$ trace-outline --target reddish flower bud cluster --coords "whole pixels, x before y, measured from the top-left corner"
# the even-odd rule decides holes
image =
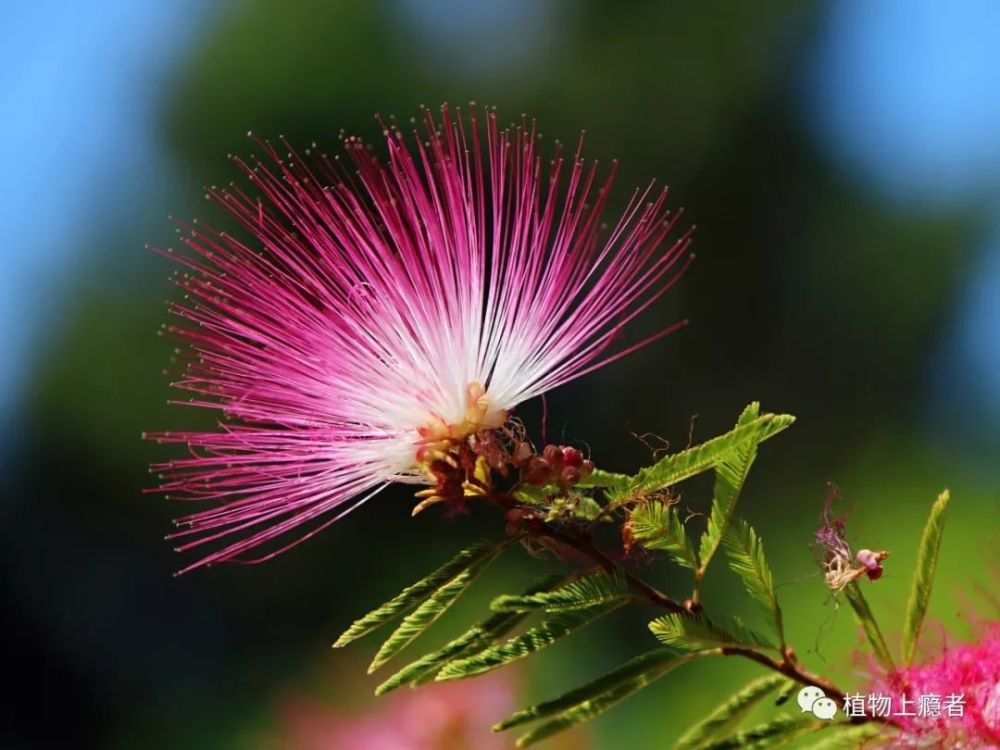
[[[582,452],[571,446],[546,445],[540,455],[535,453],[529,444],[522,442],[516,446],[511,462],[521,470],[522,481],[532,485],[541,486],[557,484],[564,489],[570,488],[593,471],[595,465],[589,460],[584,458]]]

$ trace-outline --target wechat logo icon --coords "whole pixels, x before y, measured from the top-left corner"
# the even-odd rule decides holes
[[[819,719],[824,720],[829,720],[833,719],[837,712],[837,706],[835,702],[826,696],[822,689],[815,686],[806,686],[799,691],[797,698],[797,702],[803,713],[810,712]]]

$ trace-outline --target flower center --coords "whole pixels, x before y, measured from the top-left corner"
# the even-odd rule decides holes
[[[490,490],[491,470],[487,457],[476,452],[468,439],[477,433],[502,427],[507,419],[507,411],[492,407],[484,388],[479,383],[470,383],[466,390],[466,409],[461,421],[457,423],[450,423],[438,416],[419,428],[420,442],[415,455],[417,467],[424,473],[431,488],[415,493],[420,500],[413,510],[413,516],[433,504],[446,501],[462,502],[466,498],[484,495]]]
[[[417,463],[424,464],[435,455],[447,452],[449,448],[479,431],[502,427],[507,419],[507,411],[492,407],[484,387],[478,383],[470,383],[466,389],[466,410],[461,422],[449,423],[444,418],[435,415],[428,423],[417,429],[421,439],[416,455]]]

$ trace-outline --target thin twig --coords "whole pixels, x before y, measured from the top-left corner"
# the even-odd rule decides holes
[[[530,537],[550,540],[579,552],[593,560],[607,573],[621,572],[631,587],[648,603],[665,609],[672,613],[690,614],[702,607],[696,602],[678,602],[625,569],[598,549],[589,536],[572,534],[556,528],[539,518],[522,520],[524,532]],[[800,664],[793,650],[786,646],[781,647],[782,659],[777,659],[754,648],[727,646],[716,650],[720,656],[738,656],[749,659],[800,684],[814,686],[823,690],[827,697],[841,703],[845,700],[845,693],[828,680],[809,671]],[[891,723],[882,717],[870,716],[851,717],[851,723],[860,724],[872,721]]]
[[[631,587],[650,603],[676,613],[690,613],[691,610],[626,570],[609,558],[597,548],[589,538],[573,536],[558,530],[540,520],[532,525],[531,533],[540,536],[549,538],[584,554],[592,559],[609,574],[620,570]]]

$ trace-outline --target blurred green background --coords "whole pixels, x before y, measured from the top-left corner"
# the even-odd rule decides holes
[[[652,432],[679,447],[725,430],[750,399],[800,417],[793,429],[763,447],[742,510],[762,533],[778,582],[792,641],[812,667],[860,689],[865,671],[850,657],[858,638],[851,618],[828,603],[809,545],[829,479],[841,486],[852,511],[848,529],[855,545],[891,550],[885,579],[865,588],[884,628],[896,637],[920,530],[936,492],[948,485],[954,496],[931,615],[959,639],[996,594],[1000,471],[1000,89],[995,50],[1000,8],[986,0],[846,3],[385,0],[67,3],[46,0],[3,12],[0,230],[2,341],[0,352],[2,574],[0,596],[7,650],[0,745],[5,748],[257,748],[290,746],[281,708],[301,697],[341,715],[367,711],[376,679],[363,676],[370,645],[333,653],[328,644],[353,617],[395,592],[474,535],[503,533],[488,513],[445,522],[429,513],[411,521],[409,493],[390,491],[317,539],[264,566],[216,568],[173,580],[179,561],[161,539],[178,509],[152,494],[146,465],[164,453],[139,439],[140,431],[203,425],[205,416],[166,406],[171,343],[157,336],[172,267],[142,246],[171,244],[169,214],[216,219],[201,186],[235,178],[225,154],[249,152],[246,130],[334,147],[341,127],[376,140],[375,112],[411,116],[421,103],[495,103],[504,117],[535,116],[547,139],[573,140],[585,128],[589,156],[621,159],[618,208],[634,185],[662,179],[695,224],[698,259],[681,284],[629,334],[636,337],[685,316],[692,326],[550,396],[549,436],[587,447],[603,467],[628,471],[649,460],[651,450],[633,434]],[[596,722],[574,740],[600,748],[658,748],[755,671],[750,663],[690,664]],[[517,675],[521,701],[549,697],[652,645],[640,612],[610,619],[528,661]],[[513,552],[440,629],[451,635],[494,595],[527,579],[544,564]],[[708,588],[707,603],[756,617],[735,595],[739,584],[720,569]],[[683,596],[688,579],[663,564],[662,585]],[[704,509],[710,489],[694,482],[685,503]],[[531,403],[520,412],[537,436],[539,408]]]

